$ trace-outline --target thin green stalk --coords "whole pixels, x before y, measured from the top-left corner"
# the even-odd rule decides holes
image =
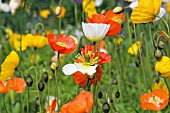
[[[76,26],[78,26],[78,15],[77,8],[77,4],[78,3],[74,2],[74,14],[75,18]]]
[[[58,29],[59,35],[61,32],[61,28],[62,20],[63,19],[59,18],[59,24]]]
[[[150,22],[149,25],[149,35],[152,46],[153,44],[152,37],[151,24]]]
[[[29,113],[29,88],[28,86],[27,95],[27,113]]]
[[[4,95],[3,103],[4,107],[6,113],[8,113],[5,103],[5,96],[7,95]]]

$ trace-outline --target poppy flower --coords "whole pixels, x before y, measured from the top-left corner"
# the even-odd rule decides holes
[[[103,39],[108,31],[110,27],[110,25],[104,24],[89,23],[83,23],[82,21],[82,25],[83,31],[88,40],[89,40],[93,42],[97,42]]]
[[[94,46],[93,46],[89,44],[90,45],[86,45],[85,48],[81,48],[80,51],[82,52],[75,57],[77,58],[74,63],[75,64],[68,64],[64,66],[62,71],[63,71],[65,75],[70,75],[78,71],[79,71],[84,74],[88,74],[89,76],[93,75],[96,71],[96,69],[98,65],[98,63],[100,64],[107,63],[111,61],[111,56],[108,55],[108,54],[101,52],[100,51],[100,55],[98,58],[97,51],[95,54],[94,50]]]
[[[79,93],[77,97],[75,97],[75,99],[66,104],[61,107],[61,113],[89,113],[93,106],[94,101],[93,100],[93,94],[90,92],[85,91],[80,93]]]
[[[165,108],[168,104],[169,96],[167,92],[165,90],[161,89],[157,89],[155,90],[149,94],[145,94],[147,93],[141,95],[140,99],[141,103],[141,107],[145,110],[151,110],[156,111],[156,112]]]
[[[39,14],[40,14],[41,17],[46,19],[46,17],[47,19],[50,14],[50,11],[47,9],[43,9],[45,10],[41,10]]]
[[[170,65],[170,59],[166,56],[162,56],[162,58],[159,62],[158,60],[155,66],[155,70],[160,73],[160,76],[164,78],[170,78],[170,67],[169,69]]]
[[[51,34],[49,35],[48,36],[48,41],[52,49],[62,54],[68,54],[74,51],[77,46],[76,41],[71,37],[64,34],[60,34],[59,36],[55,36],[55,34]]]
[[[79,71],[76,72],[72,74],[72,78],[73,78],[75,83],[82,87],[84,87],[86,85],[88,77],[88,74],[84,74]],[[97,81],[100,82],[102,75],[102,68],[100,64],[97,68]],[[93,77],[90,81],[90,85],[94,84],[94,79]],[[95,85],[97,85],[96,83]]]
[[[27,34],[26,37],[28,41],[28,45],[31,47],[36,48],[41,48],[48,44],[48,39],[46,37],[38,35]]]
[[[169,91],[167,85],[166,86],[165,82],[161,81],[157,82],[159,83],[155,82],[153,86],[153,90],[160,89],[162,89],[165,90],[169,95]]]
[[[147,23],[155,21],[156,21],[160,18],[156,18],[156,16],[162,17],[166,12],[165,9],[160,7],[161,6],[161,2],[163,1],[159,0],[152,0],[154,1],[148,0],[139,0],[138,3],[138,7],[134,8],[132,13],[131,16],[132,23]]]
[[[92,17],[93,14],[97,14],[97,11],[95,7],[95,3],[94,0],[83,0],[82,5],[83,11],[87,13],[88,15],[88,17]]]
[[[9,5],[10,9],[12,14],[14,15],[16,11],[16,9],[18,9],[21,3],[21,0],[10,0]]]
[[[26,83],[24,79],[20,78],[17,78],[15,77],[13,78],[6,82],[7,81],[0,81],[0,93],[9,93],[10,91],[11,90],[12,90],[17,93],[21,93],[25,91],[26,85]]]
[[[170,12],[170,2],[167,2],[166,5],[166,9],[169,14]]]
[[[24,79],[22,78],[17,78],[15,77],[11,79],[7,82],[7,88],[11,89],[17,93],[21,93],[25,91],[26,85],[26,83]]]
[[[52,103],[51,104],[46,106],[46,113],[53,113],[54,109],[55,111],[56,103],[56,99],[52,100]]]
[[[121,37],[118,37],[113,39],[114,44],[120,45],[123,40]]]
[[[93,23],[98,24],[105,24],[110,25],[110,27],[107,33],[106,32],[106,36],[112,36],[118,34],[121,30],[121,25],[119,23],[112,20],[109,20],[108,17],[104,16],[106,15],[99,14],[95,14],[91,16],[93,17],[91,18],[86,18],[86,20],[88,23],[92,23],[95,24]]]
[[[4,62],[2,63],[1,67],[0,80],[6,80],[11,77],[13,76],[15,70],[19,64],[19,58],[18,54],[14,51],[12,51],[6,58]]]
[[[129,47],[128,52],[129,54],[133,55],[137,55],[138,54],[138,50],[141,48],[142,44],[140,41],[136,41],[138,42],[133,43],[131,47]]]
[[[105,14],[106,17],[110,20],[112,20],[116,22],[121,23],[122,19],[124,23],[125,21],[126,23],[126,18],[123,12],[119,14],[115,14],[112,10],[108,10]]]

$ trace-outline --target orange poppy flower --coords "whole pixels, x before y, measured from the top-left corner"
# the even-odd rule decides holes
[[[61,107],[61,113],[89,113],[93,106],[93,94],[90,92],[85,91],[80,93],[79,94],[77,97],[76,96],[74,100],[69,102],[69,103],[66,104]]]
[[[108,10],[105,14],[106,17],[110,20],[112,20],[119,23],[121,20],[121,19],[125,22],[126,22],[126,18],[123,12],[119,14],[115,14],[112,10]]]
[[[48,37],[48,41],[52,49],[62,54],[68,54],[74,51],[77,46],[76,41],[71,37],[64,34],[60,34],[59,36],[55,36],[55,34],[49,34]]]
[[[165,90],[161,89],[157,89],[155,90],[149,94],[142,94],[140,98],[141,103],[141,107],[145,110],[149,110],[158,111],[164,109],[168,104],[169,96],[167,92]]]
[[[82,73],[78,71],[76,72],[73,74],[72,73],[72,78],[73,78],[75,83],[82,87],[84,87],[86,84],[88,77],[88,76],[89,75],[85,74]],[[100,82],[102,75],[102,68],[100,64],[97,68],[98,72],[97,70],[97,78],[98,82]],[[94,84],[94,78],[90,81],[90,85]]]
[[[120,33],[121,29],[121,25],[119,23],[109,19],[104,15],[100,14],[96,14],[92,15],[92,18],[86,18],[86,21],[89,23],[97,23],[110,24],[110,27],[106,35],[107,36],[112,36],[117,34]]]
[[[13,78],[7,82],[3,81],[0,81],[0,93],[9,93],[10,90],[12,90],[16,92],[16,93],[20,93],[24,92],[26,87],[26,83],[24,79],[20,78],[17,78],[15,77]]]
[[[47,105],[46,108],[46,113],[53,113],[54,109],[55,111],[56,103],[56,99],[53,100],[51,105]]]

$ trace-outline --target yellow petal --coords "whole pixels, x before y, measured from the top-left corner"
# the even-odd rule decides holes
[[[6,80],[12,76],[14,73],[15,69],[15,67],[16,69],[19,64],[19,58],[18,54],[14,51],[12,51],[6,58],[4,62],[2,63],[1,68],[1,73],[0,80]]]

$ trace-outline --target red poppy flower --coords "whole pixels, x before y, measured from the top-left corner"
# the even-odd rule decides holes
[[[64,34],[60,34],[59,36],[55,36],[55,34],[49,34],[48,37],[48,41],[52,49],[62,54],[68,54],[74,51],[77,46],[76,41],[71,37]]]
[[[51,105],[47,105],[46,108],[46,112],[49,113],[53,113],[54,109],[55,111],[56,103],[56,99],[53,100]]]
[[[90,92],[85,91],[80,93],[79,94],[77,97],[76,96],[74,100],[69,102],[69,103],[66,104],[61,107],[61,113],[89,113],[93,106],[93,94]]]
[[[167,92],[165,90],[161,89],[157,89],[155,90],[149,94],[142,94],[140,98],[141,103],[141,107],[145,110],[150,110],[157,111],[161,110],[167,106],[168,104],[169,96]]]
[[[26,83],[24,79],[20,78],[17,78],[15,77],[13,78],[7,82],[3,81],[0,81],[0,93],[9,93],[10,90],[14,90],[16,93],[20,93],[24,92],[26,87]]]
[[[105,14],[106,17],[110,20],[112,20],[116,22],[120,22],[121,18],[124,22],[126,22],[126,18],[123,12],[119,14],[115,14],[112,10],[108,10]]]
[[[107,36],[112,36],[117,34],[120,33],[121,29],[121,25],[119,23],[112,20],[109,20],[105,15],[99,14],[95,14],[91,16],[93,17],[91,18],[86,18],[86,21],[89,23],[97,23],[110,24],[110,27],[106,35]]]
[[[82,87],[84,87],[87,81],[88,77],[88,76],[89,75],[85,74],[82,73],[78,71],[76,72],[73,74],[72,73],[72,78],[73,78],[75,83]],[[97,78],[98,82],[100,82],[102,75],[102,68],[100,64],[97,68]],[[94,78],[90,81],[90,85],[94,84]]]

